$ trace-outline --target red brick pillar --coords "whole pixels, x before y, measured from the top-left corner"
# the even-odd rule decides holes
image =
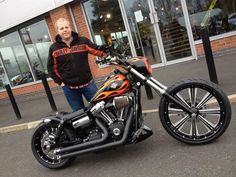
[[[55,25],[55,22],[60,18],[64,18],[68,20],[69,20],[73,30],[74,30],[74,29],[71,17],[67,6],[64,5],[64,6],[59,7],[49,12],[49,16],[46,17],[46,23],[47,23],[50,35],[53,41],[53,43],[55,39],[54,39],[57,34],[57,30],[54,25]]]

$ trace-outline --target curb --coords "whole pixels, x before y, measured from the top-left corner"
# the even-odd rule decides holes
[[[235,94],[228,96],[229,99],[231,104],[236,102],[236,94]]]
[[[38,121],[30,122],[16,125],[4,127],[0,128],[0,134],[14,132],[24,130],[35,128],[41,121],[41,120]]]
[[[36,127],[40,122],[41,124],[41,120],[37,121],[35,121],[21,124],[9,126],[0,128],[0,134],[8,133],[13,132],[15,132],[23,130],[32,129]],[[235,103],[236,101],[236,94],[235,94],[228,96],[229,99],[231,104]],[[143,114],[154,113],[154,112],[158,112],[158,109],[152,109],[150,110],[143,110]],[[214,101],[213,101],[208,104],[213,104],[216,102]]]

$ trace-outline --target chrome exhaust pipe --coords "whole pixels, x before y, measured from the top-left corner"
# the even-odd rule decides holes
[[[97,125],[98,125],[100,129],[101,128],[104,134],[101,139],[91,141],[76,145],[69,146],[64,148],[57,149],[55,150],[56,154],[67,152],[75,151],[83,149],[89,147],[103,143],[108,137],[108,132],[105,126],[96,118],[95,121]]]
[[[60,155],[60,153],[61,152],[57,152],[59,155],[56,157],[59,159],[63,159],[71,157],[88,153],[93,152],[94,152],[106,149],[114,147],[121,145],[123,145],[126,141],[128,137],[129,132],[132,121],[133,113],[133,109],[131,106],[130,113],[130,114],[127,120],[126,125],[125,127],[123,136],[121,140],[107,144],[99,145],[101,146],[92,147],[85,149],[84,149],[77,151],[71,152],[64,154]]]

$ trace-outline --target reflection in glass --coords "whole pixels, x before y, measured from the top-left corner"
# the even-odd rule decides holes
[[[115,51],[121,53],[123,53],[127,55],[131,55],[130,46],[129,46],[127,34],[125,28],[122,17],[118,2],[118,0],[109,1],[97,0],[89,0],[91,1],[87,1],[83,4],[91,30],[93,34],[94,37],[95,35],[95,42],[99,45],[106,44],[112,46]]]
[[[39,76],[46,71],[47,69],[47,65],[48,51],[51,44],[51,40],[50,40],[45,21],[44,20],[39,22],[21,29],[20,32],[22,39],[27,51],[31,64],[36,80],[38,80],[42,77]]]
[[[201,38],[200,33],[201,25],[203,21],[203,19],[207,17],[207,20],[205,25],[208,26],[209,30],[210,36],[213,36],[236,30],[236,0],[218,0],[210,14],[211,15],[207,15],[207,12],[212,2],[212,0],[189,0],[187,1],[186,1],[188,9],[190,19],[193,32],[194,36],[194,39],[197,40]]]
[[[1,63],[2,60],[1,53],[0,51],[0,90],[5,88],[3,87],[7,84],[8,84],[5,72],[4,73],[4,69]]]
[[[192,55],[188,36],[185,22],[181,4],[181,0],[153,0],[154,2],[155,8],[159,18],[159,25],[163,42],[164,48],[166,55],[167,61],[169,61],[181,58],[187,57]]]
[[[15,32],[1,38],[0,39],[0,51],[2,60],[7,72],[10,81],[12,86],[19,85],[33,81],[33,79],[29,66],[27,62],[27,57],[25,53],[24,49],[20,41],[20,40],[19,36],[17,32]]]
[[[147,0],[123,0],[129,24],[131,30],[132,36],[134,42],[137,55],[141,56],[145,56],[150,59],[150,63],[153,64],[160,63],[161,59],[159,53],[158,46],[154,30],[154,28],[150,21],[149,14],[150,13]]]

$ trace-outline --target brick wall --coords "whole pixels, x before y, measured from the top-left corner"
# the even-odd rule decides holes
[[[26,94],[36,92],[34,91],[39,91],[44,90],[44,88],[42,84],[43,83],[36,83],[28,86],[16,88],[12,88],[12,91],[14,96]],[[8,96],[6,91],[2,92],[0,92],[0,100],[8,97]],[[59,85],[55,84],[51,79],[49,82],[48,80],[48,85],[49,83],[50,88],[56,87]]]
[[[236,47],[236,36],[231,36],[229,37],[217,40],[211,41],[211,45],[212,49],[213,52],[217,52],[221,50],[228,49],[235,47]],[[204,54],[203,44],[200,44],[196,45],[197,54],[200,55]]]

